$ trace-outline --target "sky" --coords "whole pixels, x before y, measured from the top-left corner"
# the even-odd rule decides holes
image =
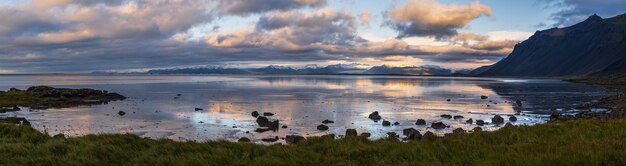
[[[25,73],[83,73],[97,71],[144,71],[152,69],[220,66],[227,67],[260,67],[271,65],[298,67],[314,64],[321,66],[336,64],[350,64],[364,68],[378,65],[403,66],[435,65],[455,70],[469,69],[492,64],[505,57],[513,50],[514,45],[528,38],[537,30],[569,26],[581,21],[593,14],[606,18],[626,13],[626,1],[622,0],[404,0],[0,0],[0,74]]]

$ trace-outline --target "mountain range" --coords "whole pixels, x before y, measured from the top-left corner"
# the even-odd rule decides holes
[[[569,77],[602,76],[612,75],[622,73],[626,73],[626,14],[620,15],[612,18],[604,19],[594,14],[584,21],[569,27],[561,28],[554,28],[542,31],[538,31],[527,40],[516,45],[513,52],[507,57],[491,66],[487,66],[476,69],[471,73],[477,76],[485,76],[524,77]]]

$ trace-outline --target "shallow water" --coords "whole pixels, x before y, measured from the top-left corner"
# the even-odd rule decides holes
[[[459,127],[469,130],[477,126],[464,123],[468,119],[489,121],[496,114],[500,114],[508,121],[507,115],[519,114],[514,125],[530,125],[544,122],[551,109],[571,110],[575,106],[612,94],[603,88],[554,80],[506,79],[494,78],[417,77],[399,76],[105,76],[83,75],[0,75],[0,91],[14,87],[24,89],[30,86],[39,85],[74,88],[91,88],[121,93],[130,99],[101,105],[49,110],[30,110],[1,114],[0,117],[15,116],[26,117],[36,129],[52,134],[62,133],[68,136],[109,133],[131,133],[156,139],[193,140],[200,141],[224,139],[233,140],[246,136],[259,143],[262,138],[295,134],[311,136],[333,133],[342,136],[347,128],[355,128],[360,132],[371,132],[373,139],[385,137],[387,132],[395,131],[401,134],[402,129],[413,127],[423,133],[427,131],[443,134]],[[276,113],[275,118],[289,127],[276,132],[254,133],[257,126],[255,119],[249,114],[253,111]],[[397,126],[386,127],[367,118],[368,114],[379,110],[383,119],[401,123]],[[326,119],[335,121],[328,131],[317,131],[316,126]],[[448,129],[436,130],[429,128],[430,123],[437,121],[450,125]],[[461,115],[465,118],[460,120],[439,118],[440,114]],[[428,126],[417,126],[413,123],[418,119],[426,119]],[[501,127],[490,124],[482,127],[488,131]],[[517,99],[523,102],[522,107],[514,106]],[[119,116],[117,111],[125,111],[127,115]],[[481,100],[481,95],[490,96]],[[201,107],[204,111],[194,111]]]

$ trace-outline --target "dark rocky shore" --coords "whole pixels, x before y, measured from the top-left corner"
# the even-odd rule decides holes
[[[110,93],[106,91],[90,89],[78,89],[56,88],[45,86],[35,86],[27,89],[28,90],[23,90],[12,88],[7,91],[0,91],[0,112],[19,111],[21,107],[27,107],[31,109],[65,108],[83,105],[93,105],[104,104],[112,101],[123,100],[127,98],[117,93]]]

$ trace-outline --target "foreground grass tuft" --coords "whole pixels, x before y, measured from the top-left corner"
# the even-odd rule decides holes
[[[597,120],[581,120],[553,124],[519,127],[507,127],[494,132],[485,132],[405,143],[390,140],[370,141],[359,138],[349,138],[337,140],[313,138],[295,145],[275,145],[267,146],[244,143],[218,142],[197,143],[193,142],[176,142],[168,140],[150,140],[131,135],[93,135],[76,138],[52,138],[29,127],[0,124],[0,165],[30,165],[34,164],[57,165],[205,165],[367,165],[464,165],[472,164],[503,165],[626,165],[626,120],[601,121]]]

